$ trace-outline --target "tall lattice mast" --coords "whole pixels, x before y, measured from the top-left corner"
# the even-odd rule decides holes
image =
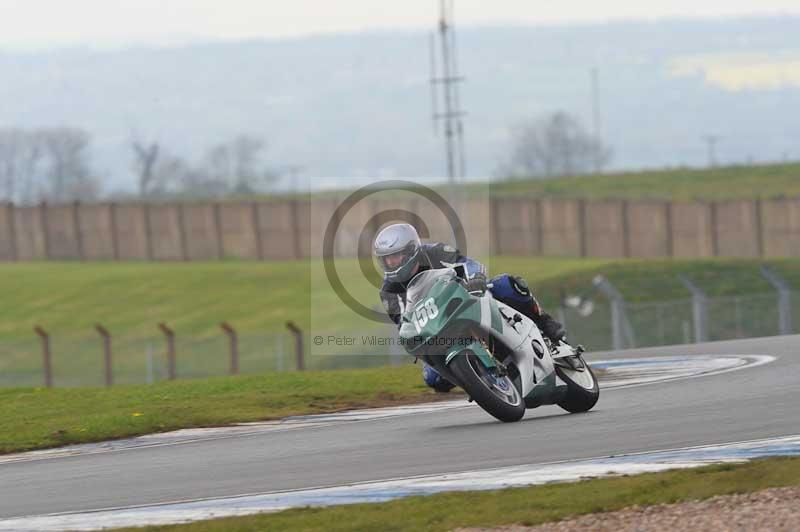
[[[452,184],[463,179],[466,173],[466,161],[464,145],[464,131],[462,118],[466,115],[460,106],[459,83],[465,81],[458,71],[456,36],[454,26],[454,0],[440,0],[440,13],[438,29],[430,38],[430,55],[431,85],[434,131],[438,133],[440,123],[443,124],[448,182]],[[439,112],[438,105],[441,92],[443,109]],[[437,62],[437,37],[441,59]]]

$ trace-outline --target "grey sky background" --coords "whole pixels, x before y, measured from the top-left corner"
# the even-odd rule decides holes
[[[108,190],[130,190],[133,184],[130,141],[133,136],[162,143],[166,152],[194,164],[202,164],[209,148],[245,132],[266,140],[265,164],[274,169],[301,166],[305,177],[350,176],[354,184],[361,178],[439,176],[443,170],[441,138],[432,131],[426,31],[434,29],[439,0],[247,1],[243,0],[0,0],[0,100],[15,104],[0,107],[0,126],[32,129],[64,124],[90,133],[92,165]],[[564,109],[588,125],[592,121],[590,67],[600,70],[601,134],[614,151],[612,170],[707,164],[707,148],[702,135],[721,135],[717,158],[725,164],[799,159],[800,59],[800,0],[708,0],[588,1],[455,0],[461,69],[467,79],[460,94],[468,113],[465,125],[469,177],[482,179],[495,174],[509,156],[512,126],[525,119]],[[344,34],[331,39],[308,36]]]
[[[324,33],[346,33],[387,29],[429,28],[435,19],[438,7],[438,0],[401,0],[387,1],[365,0],[268,0],[0,0],[0,48],[39,49],[65,46],[116,47],[134,44],[165,45],[207,40],[236,40],[258,38],[282,38]],[[657,0],[608,0],[601,2],[585,0],[536,1],[526,0],[456,0],[457,24],[466,26],[508,24],[528,25],[610,21],[624,19],[653,19],[667,17],[728,17],[757,14],[800,13],[800,3],[796,0]]]

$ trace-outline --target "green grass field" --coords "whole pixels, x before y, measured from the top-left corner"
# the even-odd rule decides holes
[[[722,464],[691,470],[677,470],[660,473],[618,477],[485,492],[453,492],[424,497],[411,497],[384,503],[296,509],[270,514],[205,521],[184,525],[140,528],[128,530],[191,532],[290,530],[299,532],[392,531],[447,531],[468,527],[491,527],[516,524],[527,526],[559,520],[575,515],[612,511],[635,505],[648,505],[704,499],[719,495],[751,492],[773,487],[795,486],[800,484],[800,458],[774,458],[738,465]]]
[[[78,443],[92,442],[184,428],[218,426],[232,423],[276,419],[292,415],[331,412],[368,406],[372,407],[411,403],[420,400],[435,400],[438,396],[425,386],[420,377],[420,367],[409,364],[401,367],[313,372],[270,373],[257,376],[223,377],[157,383],[152,385],[118,386],[111,388],[16,388],[0,389],[0,454]]]
[[[709,168],[679,168],[570,176],[558,178],[524,178],[475,183],[465,186],[470,193],[482,196],[488,193],[496,197],[518,195],[555,198],[624,199],[720,200],[764,198],[791,198],[800,196],[800,163],[787,163]],[[312,198],[339,197],[351,191],[344,189],[311,193]],[[287,196],[262,196],[260,200],[277,201]],[[431,185],[437,191],[446,192],[445,188],[439,185]]]
[[[380,328],[349,311],[329,288],[316,262],[278,262],[262,263],[224,262],[216,263],[53,263],[7,264],[0,266],[0,290],[5,296],[0,312],[0,385],[39,385],[42,373],[39,341],[32,328],[41,324],[51,335],[56,386],[102,385],[101,346],[93,325],[100,322],[113,333],[115,377],[118,383],[143,383],[146,378],[147,351],[153,352],[156,380],[164,377],[164,341],[156,325],[166,321],[176,332],[178,340],[178,375],[184,377],[201,377],[225,374],[228,366],[227,342],[218,324],[227,320],[240,332],[241,372],[252,373],[293,368],[292,347],[285,335],[285,322],[292,319],[310,335],[387,332],[389,327]],[[525,276],[544,305],[552,310],[558,303],[561,292],[580,293],[588,289],[595,274],[605,274],[625,295],[629,302],[659,301],[689,297],[674,275],[682,271],[713,295],[772,293],[771,287],[758,275],[758,261],[734,260],[677,261],[671,260],[533,259],[498,257],[486,261],[491,273],[510,272]],[[363,304],[380,307],[376,289],[364,280],[354,260],[337,261],[344,284]],[[373,356],[357,358],[325,357],[310,346],[309,365],[313,368],[385,364],[385,358]],[[769,261],[795,286],[800,287],[800,260]],[[370,355],[367,348],[349,353]]]
[[[205,264],[69,264],[49,263],[4,265],[0,283],[6,297],[0,315],[0,383],[14,388],[0,389],[0,415],[5,420],[0,439],[0,452],[51,446],[76,441],[90,441],[182,427],[203,426],[406,401],[429,395],[421,386],[417,368],[401,357],[402,367],[326,373],[275,373],[272,345],[256,341],[282,331],[287,318],[295,321],[311,335],[373,327],[354,317],[331,292],[319,291],[310,299],[309,287],[319,283],[309,263],[223,263]],[[527,277],[546,306],[553,307],[561,294],[585,291],[594,275],[606,274],[631,301],[657,301],[688,296],[674,275],[679,272],[687,274],[713,295],[769,292],[770,286],[758,276],[758,262],[741,260],[683,261],[528,259],[499,257],[488,262],[493,272],[512,271]],[[56,386],[102,385],[101,343],[91,328],[100,321],[115,334],[115,380],[120,385],[111,390],[93,388],[41,390],[42,374],[39,345],[31,329],[37,323],[47,328],[52,336]],[[158,360],[163,362],[163,343],[155,327],[159,321],[167,321],[178,333],[178,375],[199,379],[143,386],[144,370],[145,342],[156,344]],[[242,372],[261,376],[201,379],[227,373],[227,344],[217,325],[226,319],[241,331]],[[312,356],[313,367],[386,365],[387,358],[374,355],[359,357]],[[374,288],[362,280],[354,260],[340,263],[343,278],[361,300],[377,299]],[[796,286],[800,286],[800,260],[783,260],[770,263]],[[283,369],[294,368],[290,352]]]
[[[580,176],[556,179],[531,179],[492,183],[491,192],[498,196],[523,194],[550,197],[578,197],[590,199],[617,198],[646,198],[684,200],[701,199],[719,199],[780,198],[800,196],[800,164],[723,167],[712,169],[677,169]]]
[[[6,341],[32,337],[34,325],[42,325],[55,336],[93,336],[94,323],[102,323],[118,336],[158,336],[157,323],[166,321],[180,334],[198,337],[220,335],[219,322],[227,320],[245,333],[284,332],[286,320],[295,320],[302,328],[323,327],[332,331],[358,324],[326,284],[317,266],[312,269],[308,262],[287,261],[262,263],[231,262],[207,263],[19,263],[0,265],[0,292],[4,297],[0,312],[0,338]],[[571,292],[588,288],[594,275],[604,274],[632,301],[650,301],[687,297],[686,291],[674,277],[679,271],[694,279],[712,295],[764,292],[772,290],[758,273],[759,261],[731,259],[700,260],[580,259],[495,257],[486,261],[491,273],[510,272],[525,276],[541,300],[550,307],[557,303],[562,286]],[[345,284],[360,301],[379,305],[377,290],[364,281],[354,260],[337,262]],[[771,264],[791,282],[800,289],[800,260],[770,260]],[[310,322],[324,316],[325,324]]]

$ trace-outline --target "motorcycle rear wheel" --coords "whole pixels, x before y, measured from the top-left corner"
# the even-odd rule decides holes
[[[464,351],[456,356],[449,366],[467,394],[487,412],[499,420],[505,422],[515,422],[520,420],[524,415],[526,407],[523,399],[519,391],[508,375],[500,377],[493,374],[491,370],[486,367],[475,354],[469,351]]]

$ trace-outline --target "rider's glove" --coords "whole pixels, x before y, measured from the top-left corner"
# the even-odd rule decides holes
[[[487,289],[487,281],[485,275],[481,272],[476,273],[466,281],[465,287],[467,291],[473,294],[482,295]]]

